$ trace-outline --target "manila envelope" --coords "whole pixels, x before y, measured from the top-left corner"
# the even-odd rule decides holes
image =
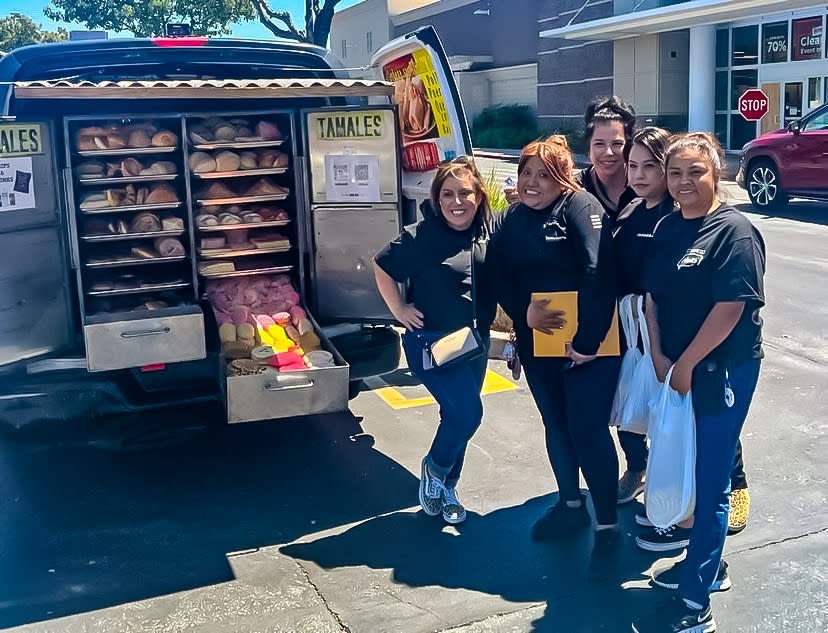
[[[531,297],[533,301],[537,299],[549,299],[548,309],[564,311],[567,323],[562,330],[555,330],[553,334],[547,335],[533,329],[534,357],[562,357],[566,356],[565,344],[572,341],[577,330],[578,317],[577,304],[577,291],[532,293]],[[617,305],[606,337],[599,347],[597,356],[620,356],[620,343]]]

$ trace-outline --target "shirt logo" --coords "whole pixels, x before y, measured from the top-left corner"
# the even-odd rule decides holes
[[[704,249],[690,248],[679,261],[677,265],[677,269],[688,268],[699,265],[703,260],[706,252]]]
[[[635,237],[642,238],[653,238],[653,234],[651,233],[639,233],[635,235],[637,236]]]
[[[593,229],[600,229],[602,226],[602,220],[600,215],[591,214],[589,217],[592,224]]]

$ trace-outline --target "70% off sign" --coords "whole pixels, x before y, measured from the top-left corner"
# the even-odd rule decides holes
[[[748,121],[759,121],[769,110],[769,101],[767,96],[761,89],[748,89],[738,98],[738,109],[743,118]]]

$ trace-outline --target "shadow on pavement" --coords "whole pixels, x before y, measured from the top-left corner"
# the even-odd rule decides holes
[[[661,592],[645,588],[622,588],[627,581],[646,581],[644,573],[655,559],[634,547],[633,513],[625,509],[625,528],[615,546],[604,553],[594,550],[592,531],[588,529],[569,540],[555,543],[538,543],[531,540],[529,528],[555,498],[546,496],[484,515],[469,513],[466,523],[456,527],[459,536],[451,530],[442,530],[442,521],[419,512],[400,512],[371,519],[340,534],[310,542],[282,546],[280,552],[297,559],[312,562],[327,570],[345,567],[367,566],[373,569],[392,569],[394,582],[413,587],[433,586],[454,589],[460,588],[497,596],[516,603],[547,603],[544,615],[533,623],[533,630],[539,632],[593,633],[597,631],[629,631],[632,617],[651,607]],[[441,614],[442,618],[456,621],[446,628],[480,619],[479,604],[459,598],[451,601],[450,612]],[[429,601],[426,594],[407,594],[399,599],[411,603],[418,599],[422,610],[438,611],[441,605]],[[367,630],[357,621],[349,623],[356,630]]]
[[[79,445],[48,445],[6,441],[0,443],[0,628],[73,614],[234,579],[226,553],[295,540],[303,535],[411,506],[410,493],[417,479],[398,464],[373,449],[373,437],[363,434],[359,418],[346,414],[216,428],[182,445],[139,452],[106,452]]]
[[[771,211],[759,212],[749,203],[736,204],[735,207],[742,212],[757,215],[764,218],[772,218],[787,219],[807,223],[828,226],[828,203],[825,203],[795,199],[789,203],[785,208],[777,211]]]

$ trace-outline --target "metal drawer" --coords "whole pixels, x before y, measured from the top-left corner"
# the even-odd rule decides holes
[[[189,306],[178,310],[179,314],[162,314],[158,316],[98,322],[83,326],[88,368],[90,372],[114,370],[156,364],[180,362],[204,359],[206,355],[205,327],[203,314],[198,306]]]
[[[283,373],[271,372],[256,375],[227,377],[226,405],[229,423],[235,423],[276,419],[315,414],[343,411],[348,408],[349,366],[325,337],[320,334],[322,347],[334,355],[336,366]],[[320,329],[313,322],[318,334]]]

